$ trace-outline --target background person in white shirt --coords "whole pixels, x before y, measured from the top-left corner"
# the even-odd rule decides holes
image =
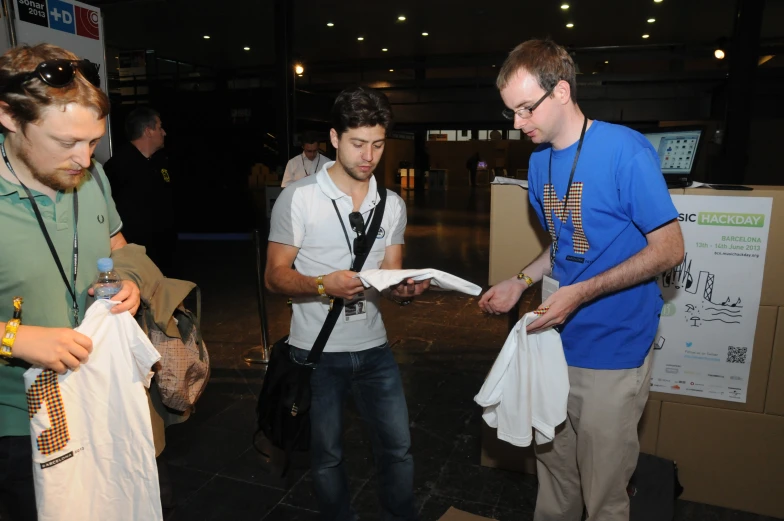
[[[332,111],[331,141],[336,150],[336,161],[325,164],[317,173],[283,191],[272,210],[265,282],[270,291],[293,297],[293,313],[289,338],[294,359],[304,364],[328,314],[330,296],[345,299],[346,306],[337,321],[311,379],[311,470],[322,521],[346,521],[357,518],[351,510],[348,480],[343,464],[343,418],[345,398],[351,394],[369,430],[377,465],[380,501],[384,519],[409,520],[418,519],[413,489],[413,463],[407,405],[397,364],[389,346],[379,307],[379,291],[364,288],[362,282],[350,268],[355,257],[349,238],[357,237],[351,223],[362,219],[368,226],[380,200],[374,172],[383,153],[386,133],[393,119],[389,102],[383,94],[365,87],[345,89],[337,98]],[[406,212],[404,201],[396,194],[388,190],[380,230],[369,249],[364,268],[401,269]],[[429,280],[418,284],[408,278],[384,294],[401,304],[429,288]],[[319,290],[319,277],[323,277],[322,296]]]
[[[318,172],[321,167],[331,160],[319,152],[318,143],[318,139],[315,133],[308,132],[304,134],[302,146],[303,152],[290,159],[287,164],[284,173],[281,185],[284,188],[295,181],[314,174]]]

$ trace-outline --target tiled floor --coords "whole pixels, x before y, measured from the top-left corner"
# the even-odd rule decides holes
[[[319,518],[305,455],[299,455],[285,480],[280,478],[277,458],[268,461],[253,448],[255,401],[264,378],[263,366],[249,366],[242,362],[241,353],[259,342],[260,331],[254,283],[255,259],[250,242],[190,242],[181,244],[181,276],[201,285],[204,297],[204,331],[212,359],[212,379],[191,420],[168,429],[165,456],[170,471],[178,505],[172,518],[181,521],[311,521]],[[506,335],[507,317],[491,317],[480,314],[475,298],[457,294],[431,292],[405,308],[384,302],[383,313],[389,337],[400,366],[409,407],[416,472],[415,487],[422,521],[437,520],[451,506],[502,521],[524,521],[532,519],[537,487],[536,477],[479,466],[481,414],[472,400]],[[485,187],[474,192],[456,190],[417,197],[405,193],[409,210],[405,267],[431,267],[445,270],[484,286],[488,278],[489,190]],[[375,479],[370,448],[355,410],[348,406],[345,437],[346,462],[355,508],[363,521],[379,519]],[[763,521],[768,518],[680,501],[677,506],[677,520]],[[287,333],[289,313],[283,298],[267,294],[271,341]]]

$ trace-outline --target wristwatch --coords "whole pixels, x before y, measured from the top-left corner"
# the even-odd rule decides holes
[[[533,285],[534,283],[533,279],[525,274],[522,270],[517,274],[517,279],[520,280],[524,280],[529,287]]]

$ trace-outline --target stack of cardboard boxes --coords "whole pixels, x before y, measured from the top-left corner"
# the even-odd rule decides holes
[[[751,364],[746,404],[652,392],[639,427],[641,451],[676,461],[684,490],[683,499],[776,517],[784,518],[784,381],[784,242],[784,187],[758,186],[752,191],[719,191],[703,188],[672,190],[673,194],[749,197],[773,197],[773,204],[759,312]],[[527,192],[513,185],[493,185],[492,190],[490,257],[490,285],[512,276],[542,251],[547,239],[534,215],[528,211]],[[521,449],[497,440],[495,432],[485,426],[483,433],[482,465],[535,474],[535,462],[531,449]],[[515,228],[514,235],[503,231],[513,224]]]
[[[265,165],[258,163],[252,166],[250,175],[248,178],[248,186],[252,189],[264,189],[265,186],[270,185],[279,185],[281,181],[275,172],[273,172]]]

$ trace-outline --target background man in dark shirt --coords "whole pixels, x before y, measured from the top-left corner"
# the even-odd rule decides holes
[[[150,107],[139,107],[129,114],[125,123],[125,133],[130,142],[120,147],[105,165],[107,176],[111,183],[113,196],[124,225],[123,232],[129,242],[145,246],[148,255],[166,276],[172,276],[173,258],[177,239],[175,226],[171,177],[168,168],[168,157],[163,150],[166,133],[162,126],[159,113]]]

